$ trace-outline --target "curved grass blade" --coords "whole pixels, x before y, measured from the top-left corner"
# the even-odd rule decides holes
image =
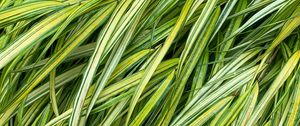
[[[124,100],[117,104],[115,108],[113,109],[113,113],[112,111],[109,115],[101,125],[106,126],[111,126],[113,122],[124,108],[129,100],[128,98]]]
[[[215,25],[216,25],[215,28],[215,29],[210,39],[210,43],[212,41],[215,36],[219,31],[220,29],[223,25],[226,19],[230,13],[233,9],[233,8],[237,2],[239,0],[229,0],[226,4],[221,14],[220,14],[218,19]]]
[[[263,114],[265,110],[265,109],[270,102],[271,98],[273,98],[275,94],[275,92],[279,90],[279,89],[284,83],[298,63],[298,62],[300,58],[300,52],[299,50],[295,53],[294,53],[285,65],[276,78],[273,82],[271,86],[260,101],[257,106],[250,118],[248,124],[247,122],[247,126],[250,126],[256,123],[258,120]]]
[[[39,59],[44,55],[49,48],[59,36],[65,29],[74,19],[79,17],[80,16],[85,12],[91,8],[92,8],[102,2],[102,0],[93,0],[88,2],[82,5],[77,7],[76,10],[73,11],[64,22],[60,26],[56,32],[51,39],[44,48],[40,55],[41,56],[37,59]]]
[[[45,12],[49,12],[67,6],[68,4],[60,2],[54,1],[37,1],[35,2],[31,2],[14,7],[7,9],[1,10],[0,13],[0,27],[3,27],[16,22],[22,20],[36,16],[41,14],[45,14]]]
[[[82,82],[83,82],[77,97],[76,100],[75,108],[76,108],[70,122],[73,122],[73,117],[74,115],[74,122],[78,121],[78,118],[75,113],[79,113],[80,109],[80,103],[83,103],[84,98],[85,100],[86,93],[92,81],[92,79],[97,68],[99,64],[107,54],[111,48],[116,45],[116,44],[120,38],[129,27],[132,22],[134,17],[135,17],[134,13],[139,13],[144,6],[147,5],[147,0],[140,1],[136,1],[132,3],[133,5],[128,11],[128,12],[125,17],[120,16],[125,12],[125,11],[130,3],[131,3],[131,0],[127,1],[123,1],[115,12],[109,23],[101,34],[99,38],[98,43],[96,49],[89,62],[86,73]],[[101,92],[100,91],[101,87],[105,84],[101,84],[97,90],[96,89],[96,94]],[[91,102],[94,102],[96,98],[93,98]],[[92,103],[88,112],[90,111],[93,104]],[[117,27],[119,28],[114,31],[115,30],[113,29]],[[106,76],[110,74],[111,73],[104,75]],[[102,82],[108,81],[104,79],[104,81]],[[124,42],[129,41],[128,39]],[[121,21],[121,23],[118,22]],[[95,97],[97,96],[92,96]]]
[[[153,94],[144,107],[135,118],[131,123],[130,126],[134,126],[141,125],[141,124],[145,119],[148,114],[149,116],[149,113],[156,104],[157,103],[160,98],[161,100],[162,95],[166,92],[165,91],[172,81],[174,77],[174,70],[162,83],[155,93]]]
[[[229,36],[223,40],[224,41],[220,43],[222,43],[227,41],[233,37],[239,34],[244,31],[244,30],[252,25],[256,22],[258,21],[269,14],[279,9],[286,1],[282,0],[278,0],[276,1],[275,1],[264,8],[256,13],[249,19],[240,27]]]
[[[213,92],[208,96],[204,98],[202,98],[204,99],[200,101],[199,100],[197,105],[195,105],[190,109],[176,121],[173,125],[179,125],[188,123],[196,117],[194,116],[205,110],[205,108],[210,107],[207,105],[210,105],[213,101],[213,103],[218,101],[220,98],[225,97],[232,92],[238,89],[251,80],[255,71],[256,71],[258,66],[255,66],[248,70],[246,70],[246,71],[227,82],[220,87],[219,88],[219,89],[214,92]]]
[[[257,82],[254,86],[254,87],[248,97],[247,97],[245,105],[241,113],[240,114],[239,119],[238,117],[237,125],[245,126],[252,113],[253,112],[257,101],[259,90],[258,84]]]
[[[50,74],[50,80],[49,82],[50,86],[49,84],[50,90],[50,95],[51,105],[55,115],[58,116],[59,116],[59,112],[57,104],[55,89],[55,85],[56,83],[55,81],[56,71],[55,69],[51,71]]]
[[[299,104],[300,106],[300,71],[298,66],[298,69],[296,73],[295,73],[298,78],[296,78],[295,89],[294,87],[292,98],[293,102],[292,100],[291,109],[289,111],[286,122],[286,125],[291,126],[296,125],[297,123],[297,116],[299,116],[299,112],[298,112],[300,109]]]
[[[102,99],[107,99],[117,94],[113,94],[116,93],[118,94],[128,90],[129,89],[137,86],[139,81],[143,75],[145,71],[146,70],[142,70],[138,72],[119,81],[104,89],[100,94],[97,101],[96,100],[96,104],[98,104],[104,101],[106,101]],[[163,62],[159,65],[154,74],[155,76],[167,71],[173,71],[174,67],[178,64],[178,59],[174,58],[176,59],[170,59]],[[47,125],[52,125],[58,123],[58,122],[66,119],[69,118],[72,112],[72,109],[69,109],[63,113],[59,116],[56,117],[52,120],[47,123]],[[99,109],[100,108],[95,108],[95,111],[98,111]],[[166,77],[162,75],[158,78],[164,77]],[[161,79],[160,78],[158,82],[160,82]],[[133,95],[134,92],[133,91],[131,95]],[[103,108],[103,106],[98,106],[100,107]],[[125,97],[129,96],[127,95],[127,93]],[[166,76],[169,74],[168,72]],[[83,108],[86,109],[86,107]]]
[[[22,50],[23,51],[27,48],[35,44],[39,41],[42,40],[53,33],[57,28],[67,17],[73,9],[73,7],[68,7],[49,17],[45,19],[36,25],[30,30],[20,37],[14,42],[10,45],[4,49],[0,51],[0,60],[1,64],[0,65],[0,69],[2,68],[12,60],[19,54],[22,54]]]
[[[252,89],[248,89],[248,90],[239,96],[236,100],[231,106],[231,107],[226,110],[227,111],[223,113],[223,114],[218,121],[216,125],[221,126],[223,126],[228,125],[232,123],[239,113],[239,111],[243,108],[245,104],[245,100],[251,90]]]
[[[256,3],[248,7],[233,14],[227,17],[227,19],[230,19],[235,18],[239,16],[244,15],[251,12],[255,11],[260,8],[264,7],[273,2],[272,0],[265,0],[267,1],[262,1],[258,3]]]
[[[97,79],[96,87],[93,94],[92,93],[92,97],[91,101],[88,106],[89,106],[87,111],[86,116],[88,116],[94,105],[100,93],[103,89],[108,80],[112,73],[115,68],[119,62],[127,46],[132,38],[132,37],[134,34],[139,21],[142,16],[143,13],[150,1],[145,1],[144,5],[141,5],[142,8],[137,13],[131,22],[132,23],[124,37],[121,41],[115,48],[107,62],[108,62],[98,80]]]
[[[213,116],[217,113],[225,106],[226,106],[226,104],[230,103],[230,100],[231,102],[233,98],[234,97],[231,96],[227,97],[221,100],[215,104],[208,110],[202,114],[195,120],[190,124],[188,125],[193,126],[202,125],[206,122]]]
[[[126,121],[126,125],[129,123],[131,115],[136,105],[138,100],[141,95],[143,90],[149,81],[154,72],[158,65],[166,54],[170,47],[176,36],[183,26],[187,19],[187,16],[191,6],[192,6],[193,2],[192,0],[187,0],[183,8],[179,18],[177,21],[170,34],[164,43],[164,44],[158,53],[153,60],[146,69],[145,71],[145,75],[142,78],[130,103],[127,117]]]
[[[225,57],[228,52],[226,51],[229,50],[231,48],[235,40],[235,37],[233,37],[233,38],[229,40],[225,43],[223,43],[220,47],[220,53],[216,53],[218,54],[216,60],[225,60]],[[225,36],[225,38],[229,36],[231,33],[239,28],[242,22],[243,18],[243,16],[240,16],[231,20],[229,25],[227,29],[226,30],[224,38]],[[246,7],[247,3],[247,1],[239,1],[235,10],[236,11],[238,11]],[[216,63],[213,67],[214,70],[212,71],[217,71],[223,67],[224,63],[225,62],[218,62],[220,63]]]
[[[293,12],[292,17],[295,17],[291,19],[286,22],[282,28],[279,34],[276,38],[268,48],[264,54],[266,55],[271,52],[274,48],[280,44],[280,42],[281,42],[291,34],[293,30],[294,31],[300,24],[300,6],[298,6],[296,10]]]
[[[194,38],[189,41],[187,39],[187,42],[182,54],[180,57],[181,63],[177,66],[179,67],[178,74],[178,85],[174,100],[175,100],[173,104],[177,105],[179,101],[180,97],[187,82],[187,81],[196,65],[199,60],[199,59],[208,43],[213,32],[215,27],[215,23],[217,22],[219,14],[220,14],[220,7],[216,7],[217,0],[213,0],[206,3],[206,4],[203,10],[203,11],[199,17],[192,30],[194,29],[197,34],[193,34],[193,32],[189,33],[189,37]],[[175,123],[180,117],[182,113],[180,113],[173,121],[171,125],[174,125]]]
[[[110,14],[114,6],[107,6],[107,7],[101,10],[92,17],[78,33],[69,40],[73,42],[68,45],[66,45],[55,53],[53,57],[47,62],[47,64],[36,73],[34,78],[29,82],[29,84],[20,89],[16,95],[6,107],[10,108],[9,104],[14,105],[12,104],[17,104],[24,98],[28,95],[30,91],[44,79],[49,73],[51,71],[61,63],[65,58],[68,54],[69,54],[78,46],[97,28],[102,24],[106,21],[105,20]],[[4,110],[6,108],[4,108],[0,110]]]

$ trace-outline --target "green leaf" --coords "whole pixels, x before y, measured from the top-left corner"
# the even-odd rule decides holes
[[[0,69],[2,68],[20,54],[26,49],[35,44],[39,41],[42,40],[53,33],[57,28],[68,16],[73,10],[75,6],[71,6],[58,12],[55,14],[45,19],[36,25],[23,35],[18,38],[18,39],[8,46],[2,50],[0,52],[0,60],[1,64],[0,65]]]
[[[248,123],[247,124],[247,125],[251,125],[255,124],[265,111],[266,106],[268,105],[270,101],[274,96],[275,94],[284,83],[286,80],[290,75],[298,63],[298,62],[300,58],[300,51],[297,51],[297,52],[293,54],[280,72],[277,76],[275,80],[273,82],[271,86],[264,95],[263,97],[258,104],[250,118]]]
[[[137,101],[141,95],[142,92],[149,81],[154,72],[158,65],[166,54],[175,38],[178,33],[179,32],[186,21],[189,10],[192,5],[193,1],[191,0],[187,0],[183,8],[179,18],[177,21],[170,34],[164,43],[164,44],[156,56],[146,69],[145,71],[145,75],[142,78],[130,103],[129,109],[126,121],[126,125],[129,123],[131,115],[137,103]]]
[[[299,17],[300,12],[300,8],[298,7],[300,7],[299,5],[292,15],[293,18],[287,21],[282,28],[279,34],[276,38],[268,48],[265,53],[266,54],[270,52],[278,45],[287,37],[291,34],[293,30],[297,28],[300,24],[300,15]]]
[[[139,113],[133,120],[130,125],[132,126],[141,125],[141,124],[145,119],[147,115],[149,115],[150,112],[154,106],[155,106],[159,99],[163,99],[161,98],[168,86],[169,85],[170,85],[174,77],[174,70],[162,83],[155,93],[153,94],[144,107]]]
[[[295,85],[291,99],[291,106],[289,111],[288,112],[287,118],[286,121],[286,125],[296,125],[297,121],[297,116],[299,109],[300,100],[299,96],[300,86],[300,82],[299,78],[300,73],[299,69],[299,65],[298,64],[298,68],[295,74],[296,78]]]
[[[215,104],[208,110],[206,111],[198,117],[196,117],[198,118],[189,125],[191,126],[202,125],[207,121],[219,111],[227,104],[231,102],[230,101],[234,98],[232,96],[228,96],[230,97],[227,97],[221,100]]]
[[[56,71],[54,68],[54,70],[50,72],[50,83],[49,81],[50,86],[49,84],[50,90],[50,98],[52,105],[51,103],[54,112],[56,116],[59,116],[59,111],[57,105],[56,95],[55,90],[55,81]]]
[[[103,24],[105,20],[104,20],[110,13],[114,7],[112,6],[107,6],[107,7],[103,9],[94,15],[94,17],[87,23],[83,29],[74,36],[68,41],[72,41],[73,42],[68,45],[66,45],[55,53],[55,54],[47,63],[47,64],[36,73],[34,78],[28,83],[30,84],[25,86],[21,89],[20,89],[14,98],[7,104],[10,105],[17,104],[28,95],[30,91],[44,79],[54,68],[58,66],[61,61],[69,54],[80,44],[86,39],[88,35],[90,35],[92,31],[93,31],[102,24]],[[0,110],[9,109],[7,108],[3,108]],[[10,108],[12,107],[10,106],[5,106]]]
[[[33,2],[30,2],[17,6],[6,9],[0,11],[0,27],[3,27],[18,21],[24,20],[41,14],[45,14],[46,12],[50,12],[61,8],[68,5],[69,4],[65,3],[54,1],[37,1]],[[64,19],[62,16],[62,20]],[[50,22],[50,20],[47,21]]]
[[[97,80],[96,87],[92,96],[91,102],[89,103],[89,107],[86,115],[88,116],[94,105],[100,93],[103,89],[105,85],[109,79],[109,75],[110,77],[112,73],[115,68],[119,62],[126,48],[130,41],[131,40],[139,21],[142,16],[143,11],[145,10],[149,2],[145,1],[144,5],[141,4],[141,8],[137,15],[132,19],[135,19],[131,22],[132,24],[133,25],[129,27],[129,29],[122,40],[121,40],[122,42],[121,43],[117,43],[110,57],[107,62],[111,62],[105,66],[102,74],[101,74],[99,79]],[[135,4],[134,2],[133,4]]]

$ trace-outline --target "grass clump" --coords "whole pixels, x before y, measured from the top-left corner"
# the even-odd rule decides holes
[[[282,125],[293,126],[300,125],[300,26],[300,0],[294,0],[180,0],[1,0],[0,5],[0,125],[8,126],[13,125],[65,125],[76,126],[80,125],[129,126],[149,125],[158,126],[189,126],[208,125],[217,126],[230,125],[239,126],[268,125]]]

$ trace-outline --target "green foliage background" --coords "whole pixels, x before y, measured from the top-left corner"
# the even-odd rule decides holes
[[[97,125],[110,126],[137,126],[141,125],[154,126],[197,126],[201,125],[222,126],[228,125],[235,126],[295,126],[300,125],[300,14],[300,0],[0,0],[0,125],[9,126],[63,125],[78,126],[84,125],[91,126]]]

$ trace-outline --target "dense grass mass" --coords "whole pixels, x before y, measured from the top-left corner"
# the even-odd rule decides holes
[[[220,126],[300,126],[300,0],[0,0],[0,126],[50,126],[54,125],[63,126],[167,126],[199,126],[203,125]]]

